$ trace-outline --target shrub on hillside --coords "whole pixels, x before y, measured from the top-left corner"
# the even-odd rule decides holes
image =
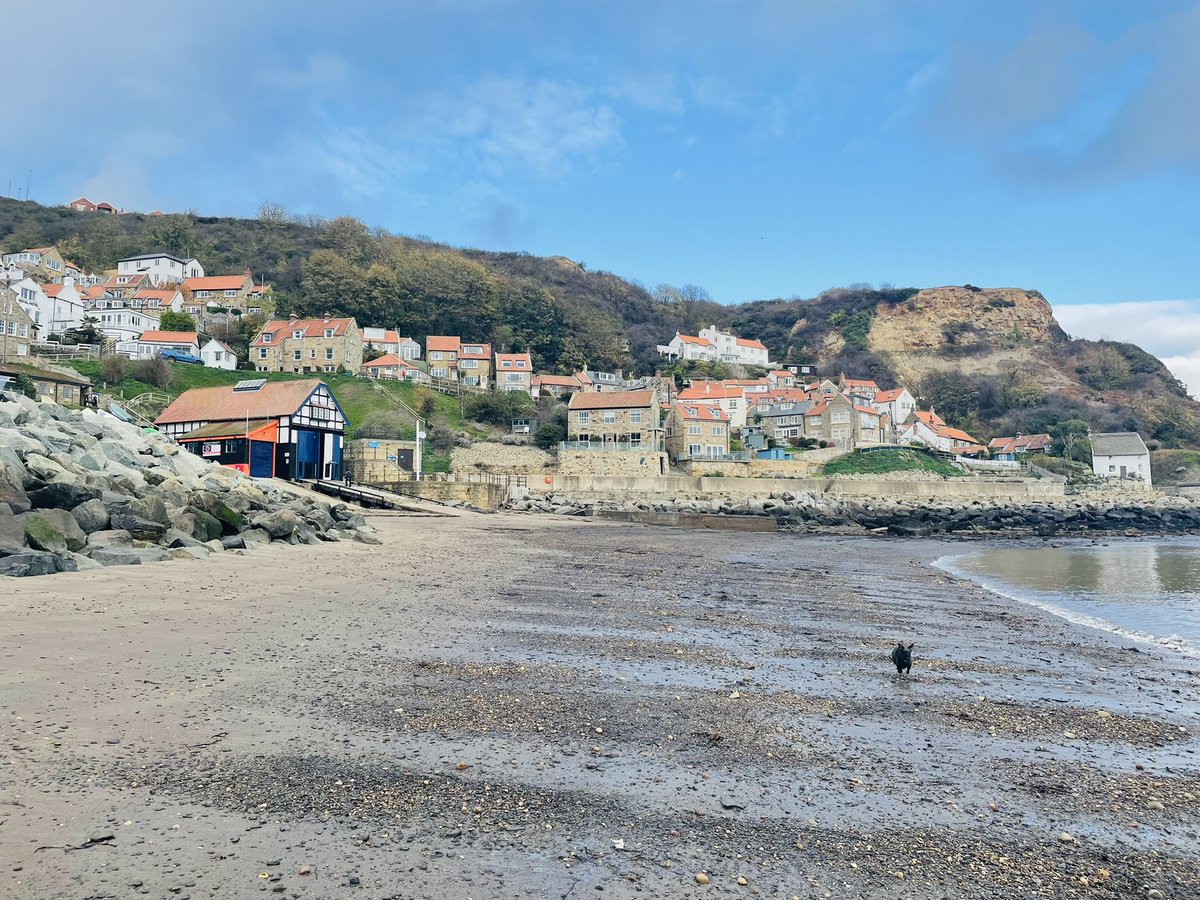
[[[153,386],[165,391],[169,386],[171,381],[171,368],[167,361],[161,358],[154,358],[134,362],[130,368],[130,374],[136,380]]]

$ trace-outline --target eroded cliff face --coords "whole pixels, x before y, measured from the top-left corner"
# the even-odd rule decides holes
[[[1018,343],[1050,343],[1063,339],[1064,334],[1054,318],[1050,305],[1039,292],[1008,288],[990,289],[950,286],[924,289],[905,302],[893,305],[882,303],[877,307],[868,338],[870,350],[887,353],[909,353],[936,350],[955,343],[968,344],[986,342],[998,347]]]

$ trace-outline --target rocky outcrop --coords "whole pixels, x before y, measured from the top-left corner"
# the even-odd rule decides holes
[[[112,565],[135,565],[178,558],[201,559],[213,554],[276,542],[295,544],[350,539],[377,544],[373,529],[343,504],[332,505],[273,486],[261,486],[231,469],[202,460],[161,436],[149,434],[103,413],[67,409],[50,403],[38,403],[18,394],[0,392],[0,574],[15,576],[39,575]]]
[[[1200,505],[1182,498],[1157,499],[1140,503],[1131,500],[1103,501],[1067,498],[1060,502],[1022,504],[981,499],[959,505],[888,499],[844,500],[815,494],[787,492],[739,501],[724,499],[702,500],[682,498],[659,501],[577,501],[553,494],[509,502],[507,509],[567,516],[587,516],[599,509],[630,511],[674,512],[775,517],[782,528],[807,531],[830,530],[886,533],[908,536],[927,536],[950,533],[993,533],[1034,534],[1046,536],[1085,533],[1182,533],[1200,530]]]
[[[1053,317],[1051,306],[1039,292],[1008,288],[990,289],[951,286],[923,289],[905,302],[893,304],[881,303],[876,309],[869,333],[869,348],[874,352],[905,353],[938,350],[954,341],[956,333],[969,331],[973,340],[984,340],[998,347],[1015,338],[1036,344],[1053,342],[1064,338],[1064,333]]]

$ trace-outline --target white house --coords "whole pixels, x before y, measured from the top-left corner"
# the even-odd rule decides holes
[[[211,337],[200,349],[199,355],[206,367],[218,368],[232,370],[237,369],[238,359],[234,351],[221,341]]]
[[[699,335],[695,336],[677,333],[669,344],[656,346],[659,354],[674,359],[719,361],[737,364],[773,368],[774,364],[770,362],[768,349],[759,341],[741,338],[727,332],[723,332],[714,325],[700,330]]]
[[[52,284],[42,285],[28,277],[23,276],[18,280],[0,282],[12,290],[17,295],[18,301],[31,320],[38,326],[39,334],[43,339],[53,334],[60,334],[67,329],[76,327],[81,323],[84,312],[82,297],[76,292],[72,284]],[[19,274],[20,270],[9,269],[4,273],[8,276]]]
[[[895,389],[877,392],[870,404],[879,413],[888,415],[893,428],[899,429],[907,425],[914,414],[916,409],[916,398],[904,387]]]
[[[1150,458],[1149,452],[1141,438],[1136,432],[1116,432],[1114,433],[1098,433],[1090,435],[1094,474],[1104,478],[1136,479],[1141,481],[1149,489],[1152,485]]]
[[[421,349],[419,343],[410,338],[400,336],[396,330],[372,327],[364,327],[360,329],[362,334],[362,341],[365,347],[370,347],[384,354],[392,355],[404,360],[421,359]]]
[[[125,305],[132,309],[144,309],[154,312],[160,313],[167,310],[178,312],[183,311],[184,301],[183,293],[177,288],[170,286],[164,289],[140,289],[125,301]]]
[[[182,332],[149,330],[142,333],[135,342],[128,342],[134,345],[133,359],[155,359],[165,350],[176,350],[198,357],[200,353],[198,333],[192,332]]]
[[[897,442],[903,445],[921,445],[945,452],[949,452],[961,455],[974,456],[982,454],[984,448],[980,442],[964,431],[949,426],[933,411],[916,411],[914,420],[903,428],[897,438]]]
[[[159,316],[144,311],[116,308],[107,309],[95,308],[91,314],[98,320],[97,328],[109,340],[118,344],[118,352],[129,352],[120,346],[135,341],[145,331],[159,329]]]
[[[204,268],[195,258],[184,259],[167,253],[142,254],[141,255],[119,260],[117,267],[117,276],[146,275],[155,286],[167,283],[178,284],[189,278],[197,278],[204,277]]]

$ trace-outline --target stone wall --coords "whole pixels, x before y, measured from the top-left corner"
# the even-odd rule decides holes
[[[517,474],[540,474],[553,462],[550,454],[536,447],[523,445],[512,445],[495,442],[477,442],[468,447],[452,449],[450,467],[452,472],[478,472]]]
[[[450,482],[430,480],[401,482],[388,488],[398,494],[447,503],[462,503],[482,509],[497,509],[507,498],[507,489],[504,485],[476,482]]]
[[[553,476],[554,483],[561,477],[596,477],[621,481],[631,478],[635,481],[661,480],[664,472],[669,471],[666,453],[648,450],[628,451],[563,451],[559,453],[558,475]]]
[[[352,479],[358,483],[374,485],[384,485],[398,481],[407,470],[397,462],[403,458],[399,451],[411,451],[415,454],[416,443],[412,441],[385,439],[358,439],[347,442],[344,454],[344,461]],[[396,457],[397,463],[388,460],[389,456]]]

